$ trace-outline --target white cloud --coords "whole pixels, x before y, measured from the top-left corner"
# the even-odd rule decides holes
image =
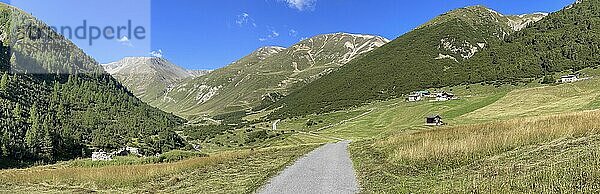
[[[317,0],[278,0],[281,1],[285,1],[291,9],[292,8],[296,9],[300,11],[310,10],[314,10],[315,6]]]
[[[273,30],[272,30],[270,35],[268,36],[271,38],[275,38],[279,36],[280,34],[277,32]]]
[[[156,51],[151,51],[149,54],[153,57],[162,58],[163,56],[163,51],[160,49]]]
[[[249,14],[244,12],[244,13],[241,14],[237,16],[237,18],[235,22],[237,25],[241,27],[247,24],[249,24],[253,26],[253,27],[257,27],[257,25],[254,20]]]
[[[276,31],[274,30],[269,30],[269,34],[267,36],[263,38],[259,38],[259,41],[264,41],[271,40],[275,39],[281,35]]]
[[[299,34],[298,33],[296,30],[292,29],[290,29],[289,32],[289,36],[294,37],[295,37]]]
[[[121,44],[126,46],[133,47],[133,45],[130,40],[127,36],[124,36],[122,37],[118,39],[117,40],[116,38],[117,42],[121,43]]]

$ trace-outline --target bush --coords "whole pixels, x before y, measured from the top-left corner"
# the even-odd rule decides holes
[[[248,134],[248,138],[249,142],[259,142],[265,140],[269,138],[267,131],[263,130],[259,131],[252,132]]]
[[[551,84],[555,83],[555,81],[553,77],[554,76],[549,75],[545,75],[547,76],[544,76],[542,81],[541,84]]]
[[[155,156],[148,157],[126,156],[121,156],[113,157],[113,159],[108,161],[93,161],[89,159],[74,160],[67,163],[68,166],[77,167],[82,167],[91,168],[95,167],[116,166],[134,165],[151,164],[166,163],[175,162],[195,157],[207,157],[208,154],[196,152],[176,150],[174,150],[163,154],[157,157]]]
[[[319,124],[318,123],[314,121],[309,119],[306,123],[306,126],[309,127],[315,126]]]
[[[174,150],[165,153],[159,156],[159,160],[162,162],[174,162],[178,161],[195,157],[206,157],[209,155],[207,154],[198,152],[184,151],[178,150]]]

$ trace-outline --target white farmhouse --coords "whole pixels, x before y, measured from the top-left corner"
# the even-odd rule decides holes
[[[561,82],[564,83],[570,83],[574,82],[579,81],[579,79],[577,75],[572,74],[570,75],[562,76],[561,78]]]
[[[457,99],[454,94],[445,92],[441,92],[443,93],[438,93],[436,96],[436,101],[447,101]]]
[[[410,102],[415,102],[420,101],[422,97],[421,96],[420,94],[412,94],[408,96],[407,100]]]
[[[97,151],[99,152],[93,152],[92,155],[92,161],[105,161],[112,160],[112,155],[111,155],[106,152],[102,151]]]

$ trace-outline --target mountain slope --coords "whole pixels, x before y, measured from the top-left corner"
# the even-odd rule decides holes
[[[202,76],[208,73],[207,71],[193,71],[187,70],[172,63],[163,58],[151,57],[128,57],[119,61],[102,65],[106,71],[121,82],[139,98],[146,102],[155,100],[159,97],[163,95],[165,91],[184,79],[192,77]]]
[[[600,0],[581,0],[572,5],[547,17],[531,26],[508,37],[503,44],[485,51],[472,60],[471,65],[480,71],[471,73],[475,75],[487,70],[491,76],[478,76],[477,80],[507,80],[532,77],[540,77],[554,72],[571,71],[577,71],[587,67],[600,67],[600,55],[598,55],[600,42],[600,28]]]
[[[260,104],[262,100],[271,101],[321,77],[338,68],[361,55],[385,44],[389,41],[381,37],[366,35],[356,35],[343,33],[321,35],[302,41],[288,48],[276,47],[267,47],[261,48],[249,55],[223,68],[216,70],[205,76],[186,81],[169,91],[163,98],[151,103],[164,110],[175,112],[184,115],[216,114],[239,111],[249,109]]]
[[[372,101],[398,97],[413,90],[465,83],[472,81],[470,73],[472,69],[468,62],[477,54],[483,50],[503,44],[503,39],[514,33],[516,28],[515,24],[523,25],[529,21],[537,20],[546,14],[540,14],[518,17],[502,15],[481,5],[459,9],[446,13],[360,58],[354,60],[338,70],[316,81],[293,93],[283,100],[275,104],[272,108],[284,106],[272,115],[276,117],[283,117],[335,110],[358,105]],[[514,18],[524,18],[518,21]]]
[[[0,118],[0,168],[14,166],[23,163],[42,161],[47,162],[89,156],[92,148],[105,149],[115,149],[127,145],[140,146],[146,155],[184,146],[182,140],[172,129],[185,122],[181,118],[162,112],[143,103],[135,97],[114,78],[104,72],[99,64],[80,49],[40,21],[18,9],[4,4],[0,4]],[[33,38],[27,35],[27,29],[33,29],[47,35],[42,38]]]

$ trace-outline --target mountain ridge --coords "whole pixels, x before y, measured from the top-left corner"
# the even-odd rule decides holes
[[[277,92],[277,96],[283,95],[332,71],[342,66],[349,61],[367,52],[386,44],[388,40],[382,37],[371,35],[358,35],[346,33],[333,33],[315,36],[301,41],[287,48],[275,46],[260,47],[250,54],[227,66],[216,70],[205,76],[187,80],[166,93],[162,99],[150,103],[165,110],[182,114],[191,115],[215,114],[227,112],[247,110],[259,104],[263,97]],[[172,104],[184,105],[183,109],[173,106]]]
[[[270,109],[276,109],[271,118],[283,118],[315,113],[321,113],[356,106],[373,101],[399,97],[414,90],[439,87],[449,84],[459,84],[464,83],[471,79],[472,66],[469,62],[472,58],[488,48],[502,45],[505,38],[519,31],[514,24],[523,25],[531,25],[533,21],[540,17],[547,17],[543,14],[528,16],[524,15],[522,20],[517,21],[512,15],[508,17],[483,6],[471,6],[450,11],[431,20],[385,45],[365,55],[350,62],[336,71],[321,78],[290,94],[278,102],[271,105]],[[514,22],[512,27],[509,18]]]
[[[135,95],[145,101],[155,99],[158,97],[152,94],[159,94],[172,87],[179,82],[185,79],[201,76],[208,74],[211,70],[188,70],[174,64],[164,58],[158,57],[126,57],[118,61],[106,64],[102,64],[102,66],[106,72],[112,75],[116,78],[132,91]]]

